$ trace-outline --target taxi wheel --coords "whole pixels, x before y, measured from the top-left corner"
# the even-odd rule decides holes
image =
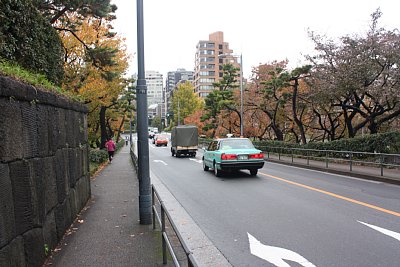
[[[209,171],[209,167],[205,164],[204,157],[203,160],[203,170],[205,171]]]
[[[250,169],[250,172],[251,176],[256,176],[258,172],[258,169]]]
[[[214,169],[214,173],[216,177],[221,177],[222,173],[222,171],[217,168],[215,162],[213,168]]]

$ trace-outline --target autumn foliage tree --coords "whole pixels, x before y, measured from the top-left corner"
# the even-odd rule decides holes
[[[189,82],[187,81],[178,85],[177,88],[173,93],[172,102],[172,107],[174,118],[175,125],[183,124],[185,118],[186,118],[197,111],[203,108],[203,103],[202,99],[197,96],[194,92],[194,86]]]
[[[320,99],[329,99],[332,106],[341,109],[348,137],[354,137],[364,126],[373,134],[378,133],[381,127],[390,123],[400,116],[400,73],[399,69],[400,63],[400,34],[395,30],[390,31],[378,27],[378,21],[382,14],[379,9],[371,15],[372,21],[366,36],[346,36],[341,38],[338,44],[330,40],[326,40],[311,31],[310,36],[316,47],[316,55],[307,57],[313,64],[313,90],[317,91]]]
[[[92,17],[80,22],[79,30],[75,35],[68,31],[63,31],[61,35],[63,41],[65,53],[65,77],[63,89],[74,92],[82,97],[89,108],[88,122],[90,139],[95,143],[100,138],[99,146],[103,146],[107,137],[113,135],[113,131],[109,129],[114,127],[119,124],[117,121],[111,122],[114,126],[106,127],[110,122],[107,118],[111,117],[112,110],[110,108],[118,104],[118,99],[120,95],[127,86],[127,81],[122,77],[128,66],[128,58],[123,40],[110,32],[112,28],[107,19],[97,19]],[[97,65],[92,58],[88,58],[86,52],[86,45],[91,46],[95,46],[107,53],[107,57],[102,59]],[[74,16],[69,17],[69,22],[74,21]],[[80,21],[80,18],[76,18],[76,22]],[[80,42],[84,41],[85,45]]]

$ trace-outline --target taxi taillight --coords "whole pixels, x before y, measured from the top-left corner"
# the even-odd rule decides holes
[[[224,160],[235,160],[237,159],[237,155],[235,154],[227,154],[223,153],[222,155],[221,153],[221,159]]]
[[[264,154],[263,153],[260,153],[256,154],[251,154],[249,155],[249,159],[263,159],[264,158]]]

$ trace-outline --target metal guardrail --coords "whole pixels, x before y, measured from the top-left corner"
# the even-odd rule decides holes
[[[192,253],[185,243],[170,215],[153,184],[152,187],[152,207],[153,225],[153,229],[156,229],[156,218],[161,228],[162,236],[162,246],[163,260],[163,264],[167,264],[167,247],[169,251],[175,265],[175,266],[180,267],[181,265],[179,262],[167,233],[166,229],[166,218],[167,218],[172,227],[174,232],[178,238],[180,244],[184,251],[187,257],[188,267],[199,267]],[[138,166],[137,162],[138,158],[134,152],[134,148],[133,145],[130,149],[130,153],[131,157],[136,173],[138,172]],[[161,212],[160,211],[160,215],[157,210],[157,203],[159,204]]]
[[[380,175],[383,176],[385,168],[400,168],[400,154],[375,153],[365,152],[348,151],[326,150],[307,149],[263,146],[256,146],[256,148],[260,149],[267,155],[267,159],[269,159],[271,154],[277,154],[280,161],[282,156],[290,156],[293,164],[295,158],[305,158],[307,161],[307,165],[310,165],[310,160],[325,161],[325,167],[328,168],[330,163],[337,163],[348,164],[350,173],[353,171],[353,165],[357,164],[361,166],[368,166],[380,168]],[[208,146],[209,142],[202,142],[198,145],[203,148]]]
[[[310,165],[310,160],[325,161],[325,168],[329,168],[329,163],[339,163],[349,165],[349,171],[353,172],[353,165],[356,164],[363,166],[368,166],[380,168],[380,175],[383,176],[385,168],[400,168],[400,154],[373,153],[367,152],[344,151],[330,150],[321,150],[309,149],[295,148],[273,147],[264,147],[266,146],[258,148],[266,152],[268,160],[270,158],[270,154],[277,154],[280,161],[281,156],[290,156],[293,164],[294,158],[305,158],[307,161],[307,165]]]
[[[185,243],[170,215],[159,195],[156,189],[152,185],[152,200],[153,222],[153,229],[156,229],[156,218],[161,228],[162,234],[162,244],[163,264],[167,264],[167,247],[169,251],[175,266],[181,266],[174,251],[166,230],[166,218],[167,218],[179,240],[180,244],[184,250],[187,258],[188,267],[199,267],[196,261],[194,258],[192,253]],[[156,198],[160,206],[161,211],[161,215],[158,214],[156,203]]]

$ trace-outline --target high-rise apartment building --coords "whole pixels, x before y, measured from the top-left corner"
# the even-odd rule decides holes
[[[188,71],[185,69],[178,69],[175,71],[168,72],[167,76],[166,85],[166,92],[168,93],[172,91],[173,91],[177,84],[181,81],[188,81],[193,82],[194,72],[192,71]]]
[[[224,41],[223,32],[220,31],[209,34],[209,40],[205,40],[199,41],[196,47],[194,80],[195,92],[201,97],[206,97],[214,88],[213,83],[218,81],[223,77],[222,64],[230,63],[237,67],[239,66],[237,57],[227,56],[228,55],[232,55],[233,51],[229,47],[229,43]]]
[[[170,109],[173,93],[179,83],[182,83],[186,81],[193,83],[194,76],[194,72],[192,71],[188,71],[184,69],[178,69],[175,71],[168,72],[166,82],[165,96],[166,102],[166,108],[168,112]]]

